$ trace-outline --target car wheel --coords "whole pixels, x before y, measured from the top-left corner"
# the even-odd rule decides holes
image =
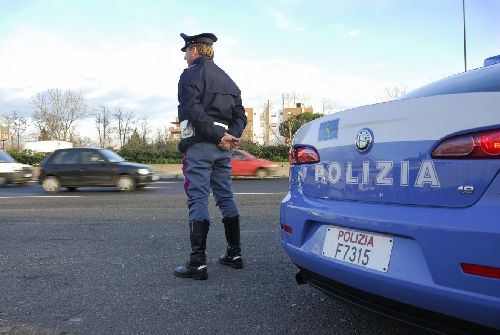
[[[70,192],[75,192],[77,189],[77,187],[67,187],[67,190]]]
[[[125,192],[129,192],[134,190],[135,188],[135,183],[133,179],[129,176],[127,175],[123,175],[118,177],[115,184],[119,191]]]
[[[0,187],[2,187],[6,185],[7,183],[7,182],[6,178],[0,175]]]
[[[58,178],[50,176],[45,178],[44,178],[42,182],[42,188],[48,193],[57,193],[59,190],[61,186],[61,184]]]
[[[269,173],[265,168],[259,168],[256,172],[255,176],[260,179],[262,179],[268,177]]]

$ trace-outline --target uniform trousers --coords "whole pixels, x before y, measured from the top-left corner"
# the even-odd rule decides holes
[[[232,155],[232,151],[222,150],[218,148],[215,144],[207,142],[202,142],[191,145],[184,153],[182,170],[185,178],[184,187],[186,194],[188,198],[187,203],[189,210],[189,221],[195,220],[198,221],[209,220],[208,199],[211,192],[213,193],[216,203],[223,217],[235,217],[240,215],[234,201],[231,176],[231,167],[230,162]]]

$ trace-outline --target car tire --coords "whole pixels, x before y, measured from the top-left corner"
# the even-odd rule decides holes
[[[44,178],[42,182],[42,187],[46,193],[57,193],[59,190],[61,186],[61,183],[58,178],[51,176]]]
[[[263,168],[260,168],[256,170],[255,176],[260,179],[261,179],[265,178],[269,176],[269,171],[267,169]]]
[[[117,177],[115,184],[119,191],[124,192],[129,192],[134,191],[135,187],[135,183],[133,179],[130,176],[126,175],[122,175]]]

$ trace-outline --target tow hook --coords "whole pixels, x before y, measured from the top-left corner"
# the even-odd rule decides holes
[[[307,282],[304,276],[300,270],[295,276],[295,277],[297,284],[302,285],[307,283]]]

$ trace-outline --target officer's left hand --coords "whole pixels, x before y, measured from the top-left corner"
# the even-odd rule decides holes
[[[223,150],[231,150],[236,148],[239,141],[239,139],[233,136],[226,132],[218,145],[219,148]]]

